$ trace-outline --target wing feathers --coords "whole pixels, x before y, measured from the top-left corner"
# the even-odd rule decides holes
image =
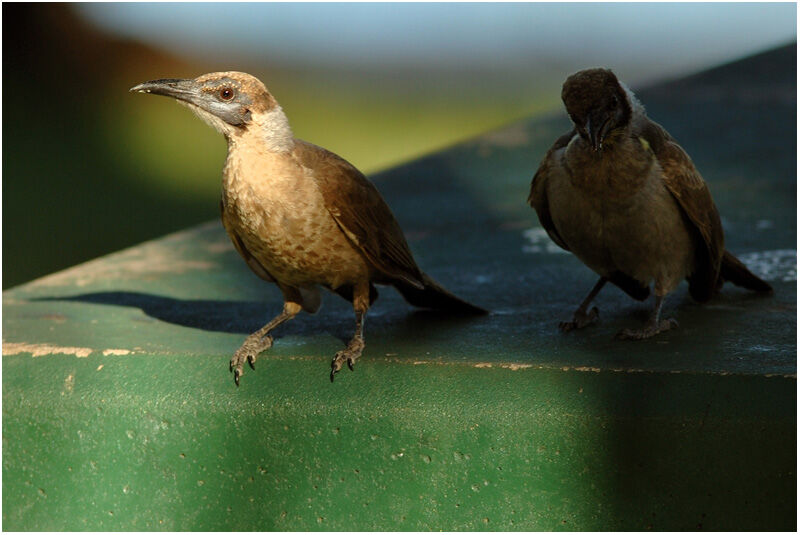
[[[679,205],[700,238],[694,273],[689,276],[690,292],[695,299],[702,301],[709,299],[717,289],[724,248],[724,237],[719,214],[706,184],[688,155],[659,124],[646,119],[638,135],[645,139],[654,153],[663,171],[664,183]]]
[[[353,166],[333,153],[311,144],[297,140],[295,153],[304,166],[314,171],[314,177],[325,201],[326,208],[349,240],[357,247],[372,266],[389,278],[401,280],[419,289],[424,288],[421,273],[415,262],[401,229],[389,208],[374,185]]]
[[[546,154],[532,180],[530,193],[528,199],[528,203],[536,210],[540,223],[554,242],[562,248],[568,251],[570,250],[565,242],[558,233],[551,216],[547,194],[547,181],[553,167],[559,164],[555,160],[555,153],[559,150],[567,146],[572,138],[575,134],[575,129],[559,137]]]

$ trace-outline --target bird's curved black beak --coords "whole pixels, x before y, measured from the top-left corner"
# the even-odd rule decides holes
[[[586,122],[585,128],[588,135],[590,144],[594,152],[599,152],[602,147],[602,142],[601,121],[598,120],[589,115]]]
[[[166,96],[196,104],[201,96],[200,85],[192,79],[160,79],[141,83],[131,88],[129,92],[139,92]]]
[[[600,152],[603,148],[603,143],[609,133],[613,128],[613,123],[609,117],[606,117],[590,114],[587,119],[585,126],[586,131],[588,135],[590,144],[594,152]]]

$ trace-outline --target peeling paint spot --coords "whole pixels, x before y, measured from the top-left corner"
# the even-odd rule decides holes
[[[589,371],[597,373],[601,372],[601,369],[597,367],[581,366],[582,367],[577,367],[573,368],[574,370],[579,371]]]
[[[518,364],[510,363],[512,364],[508,364],[500,365],[504,368],[510,369],[510,370],[514,371],[518,371],[518,370],[531,368],[534,366],[530,364]]]
[[[74,355],[78,357],[87,357],[94,351],[90,348],[80,347],[72,347],[58,346],[50,344],[40,344],[14,343],[2,341],[2,355],[13,355],[21,353],[30,353],[34,357],[57,354]]]
[[[74,373],[70,373],[66,378],[64,382],[64,390],[62,391],[62,395],[67,394],[72,392],[74,387],[74,377],[75,379]]]
[[[102,354],[105,356],[114,355],[127,355],[131,353],[131,351],[126,349],[105,349],[107,350],[103,350]]]

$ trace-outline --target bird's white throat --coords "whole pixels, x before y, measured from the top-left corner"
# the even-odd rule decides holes
[[[273,152],[287,152],[291,151],[294,145],[294,140],[292,131],[289,125],[288,119],[280,106],[276,104],[273,108],[264,113],[253,113],[253,120],[261,129],[267,149]]]

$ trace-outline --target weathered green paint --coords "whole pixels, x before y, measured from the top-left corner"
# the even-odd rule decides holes
[[[4,417],[4,528],[53,530],[204,530],[557,529],[779,529],[793,519],[794,467],[784,465],[795,453],[792,419],[795,382],[791,379],[709,375],[489,369],[460,364],[423,366],[371,358],[332,385],[325,378],[326,357],[261,362],[259,373],[235,391],[215,355],[64,358],[5,357],[5,389],[26,394],[3,399],[6,415],[35,414],[36,418]]]
[[[279,291],[249,273],[215,222],[97,260],[3,293],[3,528],[13,530],[367,530],[796,529],[796,302],[795,55],[793,46],[640,93],[650,113],[686,147],[709,183],[723,217],[728,248],[737,254],[777,250],[766,257],[785,261],[765,274],[777,291],[764,298],[728,286],[711,304],[697,305],[688,298],[685,285],[668,300],[665,313],[678,319],[681,328],[644,343],[615,342],[613,333],[640,320],[648,309],[609,287],[600,296],[601,322],[583,331],[563,336],[556,328],[594,283],[594,276],[572,256],[548,252],[546,239],[531,245],[522,232],[539,226],[524,202],[531,175],[550,142],[567,127],[562,115],[521,123],[374,177],[402,225],[422,267],[455,292],[494,311],[484,318],[456,319],[412,310],[388,288],[367,317],[367,349],[355,368],[328,382],[329,360],[354,328],[350,306],[331,294],[318,315],[300,317],[278,330],[276,344],[234,388],[226,361],[243,339],[280,309]]]

